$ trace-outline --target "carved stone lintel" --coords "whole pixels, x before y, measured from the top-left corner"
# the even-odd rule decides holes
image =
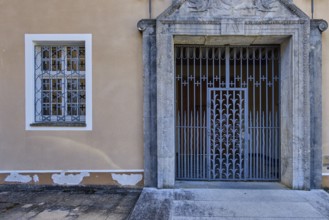
[[[262,12],[270,12],[276,8],[276,0],[211,0],[187,0],[190,9],[194,12],[203,12],[207,11],[211,9],[221,10],[225,10],[229,12],[233,10],[241,11],[244,10],[256,10]]]
[[[209,11],[216,14],[220,14],[224,16],[237,17],[252,15],[253,16],[260,15],[264,15],[268,13],[276,13],[280,9],[280,5],[282,5],[291,13],[302,19],[309,20],[308,16],[294,4],[292,0],[175,0],[170,7],[161,14],[158,18],[158,20],[164,20],[169,18],[173,14],[177,11],[185,4],[187,4],[188,12],[199,13],[206,13]],[[173,18],[175,19],[175,15]]]
[[[144,19],[140,20],[137,24],[137,27],[139,31],[143,32],[144,31],[149,27],[155,27],[156,25],[156,20],[154,19]]]
[[[221,34],[224,35],[244,35],[245,33],[245,26],[244,22],[238,20],[228,19],[223,19],[223,21],[221,23]]]
[[[312,19],[311,22],[311,28],[317,28],[322,32],[326,31],[328,27],[328,25],[327,21],[326,21],[322,19]]]

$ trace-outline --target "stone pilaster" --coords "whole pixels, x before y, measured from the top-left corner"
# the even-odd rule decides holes
[[[310,137],[311,145],[311,188],[321,188],[322,176],[322,32],[328,28],[328,24],[325,20],[317,19],[312,19],[310,25],[311,28],[310,33],[310,107],[311,107],[310,111],[311,115],[310,121],[311,127],[310,126],[311,139]]]

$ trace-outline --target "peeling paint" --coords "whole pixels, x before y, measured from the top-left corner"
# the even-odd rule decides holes
[[[81,183],[84,177],[86,177],[90,176],[90,174],[86,172],[83,172],[79,174],[70,174],[66,175],[65,172],[61,172],[61,174],[54,174],[52,175],[52,179],[55,184],[64,185],[77,185]]]
[[[113,180],[117,181],[120,185],[125,186],[134,186],[139,182],[142,180],[143,176],[140,174],[133,174],[129,175],[125,174],[112,174],[112,176]]]
[[[28,175],[22,175],[18,173],[9,173],[11,174],[7,176],[5,180],[5,182],[9,182],[24,183],[28,183],[32,181],[32,178]]]
[[[33,181],[36,183],[40,182],[39,181],[39,179],[38,175],[34,175],[33,177]]]

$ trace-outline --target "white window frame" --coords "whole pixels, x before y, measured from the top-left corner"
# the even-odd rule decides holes
[[[92,130],[92,34],[25,34],[25,122],[25,129],[29,130]],[[62,126],[64,127],[42,126],[31,126],[31,124],[35,123],[35,106],[34,102],[35,94],[35,71],[35,56],[34,58],[35,45],[52,44],[73,44],[79,42],[83,42],[85,46],[85,57],[86,99],[86,127],[70,127]]]

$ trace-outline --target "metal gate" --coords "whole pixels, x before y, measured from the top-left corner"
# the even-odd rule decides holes
[[[280,145],[279,106],[279,46],[258,46],[238,47],[175,45],[176,97],[176,180],[227,180],[232,181],[250,180],[277,181],[280,177]]]

